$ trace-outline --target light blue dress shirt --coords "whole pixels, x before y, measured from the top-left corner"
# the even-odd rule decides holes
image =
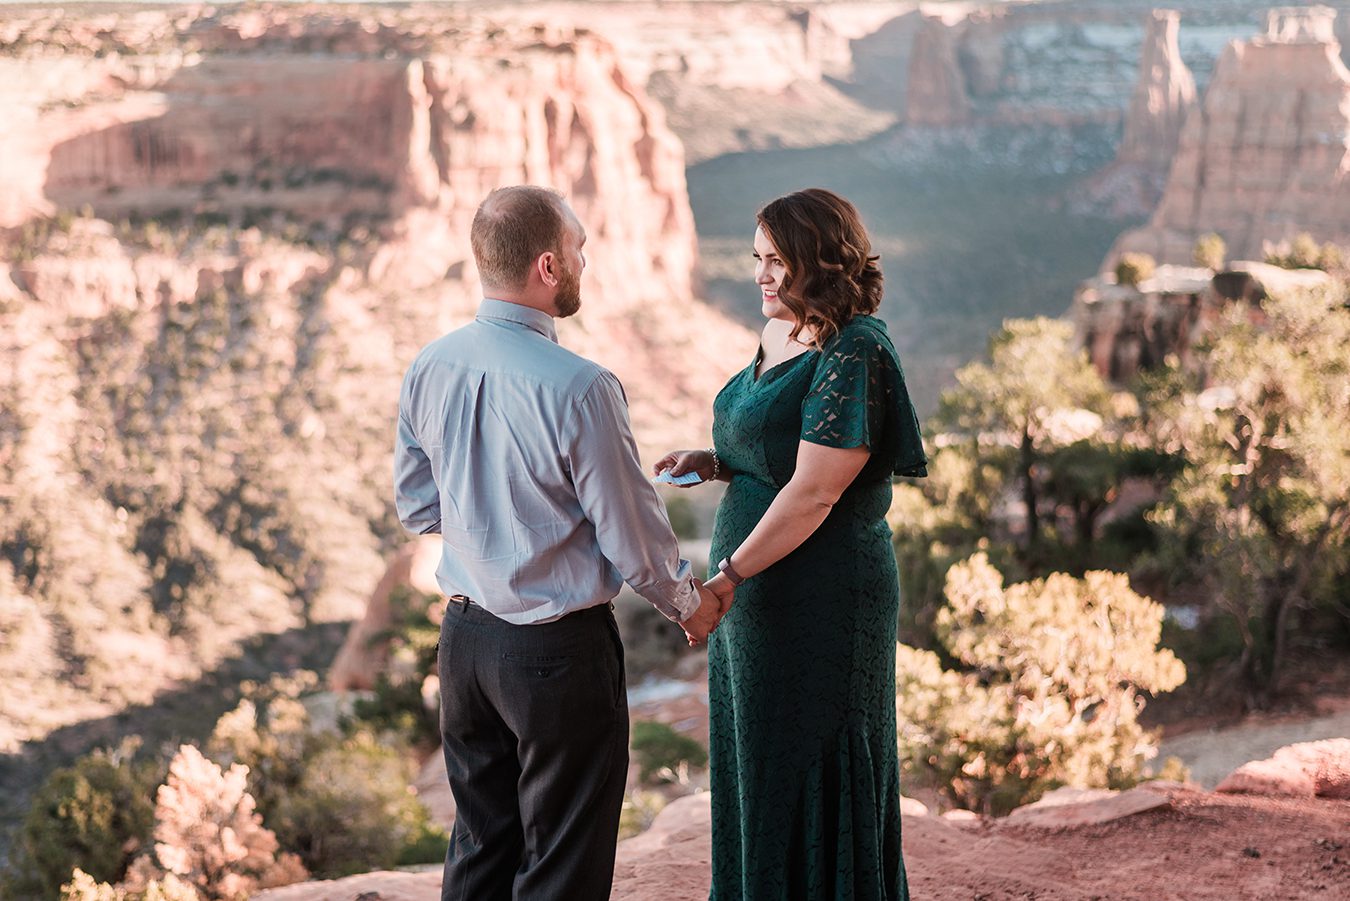
[[[436,578],[446,595],[464,594],[489,612],[512,624],[543,623],[613,599],[624,580],[669,618],[680,622],[694,612],[700,600],[660,499],[640,467],[621,385],[608,370],[558,345],[552,316],[522,305],[485,298],[475,321],[432,342],[419,353],[405,376],[400,396],[394,473],[397,511],[404,528],[419,534],[440,533],[444,547]]]

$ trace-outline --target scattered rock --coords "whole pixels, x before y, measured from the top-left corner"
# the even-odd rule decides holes
[[[1015,810],[1002,822],[1011,825],[1051,828],[1072,827],[1101,824],[1151,810],[1168,807],[1172,799],[1171,792],[1154,788],[1137,788],[1122,792],[1068,788],[1061,788],[1049,793],[1039,801]]]
[[[433,865],[420,872],[377,871],[335,880],[313,881],[264,891],[251,896],[254,901],[358,901],[423,901],[438,896],[442,877],[441,865]]]
[[[1217,786],[1216,791],[1227,793],[1242,793],[1300,797],[1319,797],[1337,799],[1350,799],[1350,737],[1290,745],[1280,749],[1270,758],[1245,764],[1234,771]]]
[[[929,815],[929,808],[924,803],[913,798],[902,796],[900,803],[902,816],[925,816]]]
[[[980,816],[972,811],[961,809],[952,809],[941,814],[941,819],[951,824],[962,827],[978,826],[981,822]]]

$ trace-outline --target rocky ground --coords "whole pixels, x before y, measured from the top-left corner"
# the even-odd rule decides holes
[[[1112,799],[1118,802],[1153,794],[1152,809],[1085,825],[1072,823],[1100,801],[1061,805],[1042,811],[1040,820],[963,821],[928,815],[904,817],[905,854],[913,897],[927,901],[1030,899],[1049,901],[1202,899],[1332,899],[1350,883],[1350,803],[1340,800],[1223,794],[1176,787],[1160,791],[1142,789]],[[665,809],[649,831],[620,845],[612,901],[702,901],[707,895],[711,850],[707,794],[684,798]],[[434,869],[418,873],[373,873],[332,882],[302,884],[259,894],[258,901],[350,901],[411,901],[435,897],[441,874]]]
[[[1262,899],[1328,899],[1341,897],[1350,881],[1350,738],[1298,744],[1237,769],[1212,792],[1193,784],[1152,782],[1124,793],[1062,789],[1000,820],[987,819],[959,810],[938,816],[907,800],[903,824],[905,856],[913,897],[930,901],[1036,899],[1040,901]],[[699,901],[707,897],[711,851],[709,795],[700,793],[677,800],[660,813],[649,831],[619,844],[612,901]],[[371,873],[336,881],[305,883],[259,894],[259,901],[408,901],[435,897],[441,880],[438,867],[415,872]]]

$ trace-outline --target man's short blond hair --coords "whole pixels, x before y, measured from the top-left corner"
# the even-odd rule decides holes
[[[485,287],[518,290],[525,286],[530,268],[544,252],[562,253],[562,241],[572,215],[561,194],[551,189],[528,185],[497,188],[480,205],[471,227],[471,244],[481,281]]]

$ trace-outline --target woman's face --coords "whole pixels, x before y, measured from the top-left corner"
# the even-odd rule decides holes
[[[789,322],[796,322],[792,312],[779,298],[779,292],[787,273],[785,264],[761,227],[757,227],[754,234],[754,256],[756,260],[755,279],[762,292],[762,314],[769,319],[776,319]]]

